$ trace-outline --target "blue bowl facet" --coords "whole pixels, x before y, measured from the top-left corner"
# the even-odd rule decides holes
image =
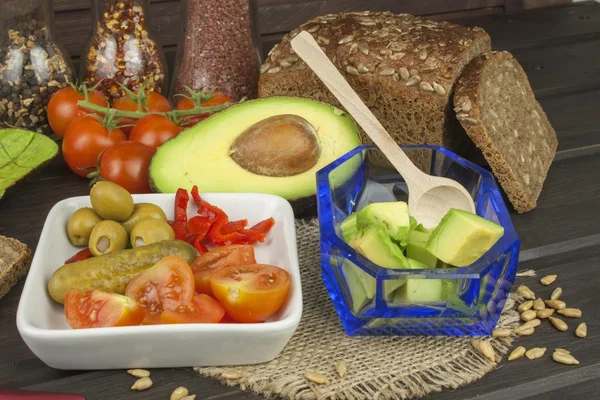
[[[384,159],[382,153],[375,147],[360,146],[317,172],[317,199],[320,230],[322,278],[346,332],[350,335],[426,335],[475,336],[491,334],[498,320],[516,275],[520,242],[505,204],[492,174],[442,147],[434,146],[401,146],[424,172],[453,179],[464,185],[473,197],[478,215],[504,226],[504,235],[486,254],[470,266],[428,269],[395,270],[379,267],[354,250],[342,240],[340,225],[349,214],[371,203],[400,200],[407,201],[408,195],[405,182],[393,167],[369,162],[373,157]],[[386,298],[383,289],[384,282],[396,279],[437,279],[444,288],[444,298],[435,301],[409,304]],[[376,280],[376,295],[357,313],[353,312],[351,293],[342,267],[344,263],[354,264]]]

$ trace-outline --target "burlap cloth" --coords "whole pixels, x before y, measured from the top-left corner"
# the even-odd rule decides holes
[[[469,337],[351,337],[345,333],[321,279],[320,264],[319,229],[314,221],[309,223],[297,221],[297,236],[304,304],[301,322],[295,334],[279,356],[268,363],[250,366],[194,368],[201,375],[215,378],[227,385],[239,385],[242,390],[248,390],[270,397],[280,397],[288,399],[401,399],[417,398],[448,388],[454,389],[479,379],[495,368],[494,364],[475,351]],[[515,327],[519,325],[519,316],[514,308],[516,297],[512,292],[506,304],[497,327]],[[485,338],[491,342],[498,357],[508,353],[512,339],[508,338],[495,339]],[[327,385],[315,385],[304,378],[304,371],[316,371],[326,376],[331,382]],[[334,364],[343,359],[348,365],[347,373],[342,379],[338,376]],[[229,380],[222,377],[223,372],[233,370],[243,373],[240,380]],[[528,272],[521,275],[532,275]]]

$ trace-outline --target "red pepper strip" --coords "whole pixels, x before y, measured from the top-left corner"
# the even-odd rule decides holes
[[[266,236],[275,223],[275,221],[272,217],[261,221],[250,228],[242,232],[243,233],[259,242],[263,242]]]
[[[175,208],[174,212],[175,216],[175,222],[187,222],[187,209],[189,200],[189,196],[188,192],[184,189],[181,188],[177,190],[175,198]]]
[[[187,235],[183,240],[193,246],[196,239],[199,235],[197,234],[189,234],[191,235]]]
[[[227,234],[235,232],[243,232],[248,223],[248,222],[245,218],[244,220],[240,220],[234,221],[229,222],[222,227],[220,232],[223,234]]]
[[[65,261],[65,264],[67,264],[85,260],[86,259],[93,257],[93,255],[90,250],[89,247],[78,252],[73,256]]]
[[[208,252],[208,250],[202,243],[202,239],[199,235],[195,240],[193,245],[200,254],[204,254],[204,253]]]
[[[185,240],[186,238],[189,234],[187,223],[185,221],[183,222],[168,221],[169,225],[174,229],[176,239],[181,240]]]
[[[222,229],[227,223],[227,217],[224,213],[224,215],[217,217],[210,230],[208,236],[209,240],[214,244],[218,246],[223,246],[233,244],[251,244],[255,241],[244,234],[240,232],[235,232],[224,234]]]
[[[200,207],[203,202],[199,194],[198,187],[195,185],[194,184],[191,191],[192,197],[198,208],[199,207]]]
[[[211,227],[212,223],[208,217],[200,216],[196,216],[187,221],[187,227],[191,234],[199,234],[201,237],[200,241],[204,239]]]

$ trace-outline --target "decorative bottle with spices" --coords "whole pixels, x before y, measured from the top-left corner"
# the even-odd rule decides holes
[[[176,66],[171,86],[170,95],[187,93],[185,86],[197,91],[207,88],[218,88],[228,94],[233,100],[238,101],[243,97],[253,98],[257,97],[260,65],[261,61],[260,38],[256,25],[256,14],[253,0],[182,0],[182,8],[181,21],[183,26],[181,39],[178,41]]]
[[[51,0],[0,0],[0,128],[17,128],[35,131],[46,134],[52,134],[47,121],[46,108],[52,94],[64,87],[74,78],[69,56],[61,46],[56,42],[54,32],[54,15]]]
[[[98,89],[110,99],[114,100],[124,95],[121,85],[134,92],[138,90],[145,80],[147,89],[161,93],[166,91],[168,83],[166,64],[162,53],[162,49],[154,39],[150,29],[149,6],[149,0],[94,0],[93,4],[94,20],[93,32],[84,52],[86,56],[86,62],[82,63],[82,78],[88,85],[94,85],[100,82]]]

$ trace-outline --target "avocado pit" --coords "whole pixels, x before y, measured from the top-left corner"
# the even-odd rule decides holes
[[[275,177],[284,177],[300,174],[310,169],[316,165],[321,155],[321,149],[316,132],[313,126],[303,118],[293,114],[284,114],[267,118],[252,125],[239,135],[230,148],[229,155],[238,165],[248,171],[259,175]]]

